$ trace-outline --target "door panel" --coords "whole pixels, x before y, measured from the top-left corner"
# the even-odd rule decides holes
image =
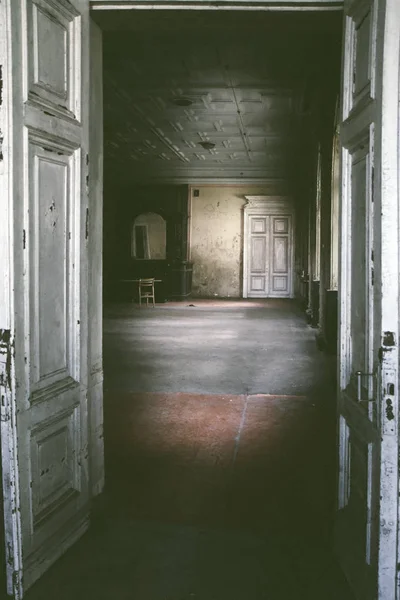
[[[289,219],[287,218],[274,218],[273,221],[273,233],[289,234]]]
[[[281,292],[287,293],[288,289],[288,281],[287,277],[281,277],[273,276],[272,283],[272,292],[280,295]]]
[[[398,318],[399,276],[397,250],[399,245],[398,234],[398,156],[397,139],[398,107],[400,5],[397,0],[353,0],[346,3],[345,16],[341,138],[342,147],[340,237],[340,316],[338,426],[339,436],[339,480],[335,543],[339,559],[357,598],[364,600],[396,600],[396,559],[398,492],[398,442],[397,438],[398,368]]]
[[[371,192],[372,188],[373,165],[370,159],[373,140],[367,136],[355,147],[349,147],[349,174],[351,178],[351,195],[356,201],[352,203],[351,226],[352,247],[351,258],[351,285],[352,289],[351,300],[351,316],[352,364],[355,372],[371,373],[373,368],[369,336],[373,331],[373,288],[372,275],[374,266],[371,260],[374,250],[372,235],[370,235],[370,225],[373,221],[373,204]]]
[[[18,598],[87,529],[89,521],[88,428],[88,158],[89,145],[88,112],[89,0],[25,0],[18,2],[8,0],[3,6],[7,28],[14,33],[9,42],[5,90],[10,100],[8,104],[7,154],[9,178],[5,181],[8,187],[9,225],[15,242],[10,241],[9,277],[14,283],[9,292],[8,317],[12,347],[9,384],[3,387],[2,433],[8,580],[8,592]]]
[[[31,135],[29,141],[29,160],[28,169],[30,185],[27,209],[29,224],[25,241],[25,259],[29,274],[29,289],[27,300],[30,323],[30,388],[32,400],[37,401],[53,385],[51,394],[61,387],[75,385],[79,375],[79,345],[79,327],[75,313],[75,290],[79,285],[79,267],[75,270],[75,264],[79,264],[79,247],[72,242],[76,237],[75,222],[79,215],[79,201],[74,194],[76,170],[73,163],[80,162],[79,152],[60,143],[52,144],[47,138]]]
[[[252,218],[251,221],[251,231],[252,233],[265,234],[266,232],[266,218]]]
[[[256,276],[252,275],[251,278],[250,291],[253,292],[257,292],[255,293],[261,292],[265,293],[266,291],[266,278],[263,276]]]
[[[266,236],[262,237],[251,237],[251,273],[260,272],[264,273],[266,270]]]
[[[349,70],[351,85],[344,107],[345,111],[344,118],[348,117],[351,112],[375,98],[376,49],[377,21],[378,0],[369,1],[355,1],[347,3],[347,10],[348,18],[346,23],[347,39],[349,45],[346,49],[348,62],[346,66]]]
[[[27,0],[23,3],[25,16],[27,23],[27,69],[24,75],[28,92],[28,99],[38,106],[51,108],[57,114],[79,120],[81,115],[81,55],[79,50],[81,45],[82,26],[81,15],[78,7],[89,3],[81,0],[70,2],[66,0]]]
[[[273,241],[273,273],[288,273],[288,241],[287,237],[282,237],[274,236]]]
[[[248,293],[249,297],[266,297],[268,294],[268,276],[269,266],[268,262],[269,246],[268,244],[269,216],[257,215],[255,216],[250,216],[249,225],[249,244]]]

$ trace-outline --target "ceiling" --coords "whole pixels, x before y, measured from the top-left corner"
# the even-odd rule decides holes
[[[284,179],[289,177],[299,152],[307,152],[307,141],[313,137],[305,135],[312,120],[316,103],[322,101],[327,78],[339,77],[341,13],[252,13],[198,14],[142,11],[114,12],[106,15],[95,15],[103,30],[104,48],[104,118],[106,175],[141,182],[196,182],[220,180],[249,180]],[[201,142],[210,142],[216,146],[209,149],[202,148]]]

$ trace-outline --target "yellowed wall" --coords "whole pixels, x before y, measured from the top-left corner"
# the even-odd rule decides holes
[[[242,260],[243,212],[242,208],[246,202],[245,195],[284,194],[285,190],[272,185],[263,187],[247,186],[192,186],[191,197],[190,257],[194,264],[193,269],[193,296],[204,297],[242,297]],[[199,197],[193,197],[193,189],[199,190]]]

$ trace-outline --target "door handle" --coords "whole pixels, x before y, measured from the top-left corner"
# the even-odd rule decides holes
[[[358,402],[376,402],[376,398],[371,398],[373,399],[368,398],[368,393],[363,395],[363,390],[368,391],[369,387],[367,378],[373,378],[375,374],[371,373],[366,373],[359,371],[355,371],[356,387],[356,397]]]

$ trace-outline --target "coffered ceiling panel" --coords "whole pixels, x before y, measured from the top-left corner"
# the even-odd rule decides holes
[[[104,31],[104,89],[105,165],[106,173],[142,182],[171,180],[187,182],[209,179],[256,178],[288,178],[301,140],[299,136],[304,135],[304,119],[311,118],[307,99],[316,97],[332,65],[338,63],[340,52],[339,36],[340,20],[334,18],[328,28],[325,15],[320,15],[321,26],[310,31],[303,19],[296,29],[291,18],[285,21],[284,15],[257,20],[257,14],[241,28],[240,15],[217,28],[211,16],[203,18],[201,28],[197,15],[191,24],[187,17],[168,26],[142,14],[122,28],[119,20],[118,31]],[[270,22],[275,19],[275,28]]]

